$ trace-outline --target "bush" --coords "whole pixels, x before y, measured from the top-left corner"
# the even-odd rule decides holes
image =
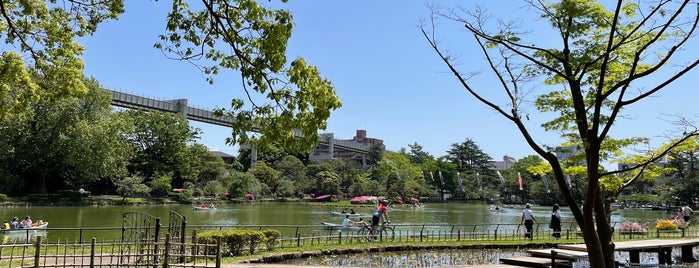
[[[250,254],[254,254],[255,250],[259,244],[265,242],[266,238],[265,234],[261,231],[242,229],[230,229],[232,230],[214,231],[210,231],[204,232],[199,235],[199,242],[210,244],[215,244],[218,238],[220,237],[224,248],[222,251],[223,253],[225,248],[229,256],[238,256],[242,255],[243,249],[247,246],[249,249]]]
[[[641,234],[645,234],[648,230],[642,226],[638,223],[636,222],[626,221],[621,224],[621,225],[619,229],[620,232],[628,234],[629,233]]]
[[[4,202],[8,201],[8,198],[6,194],[0,194],[0,202]]]
[[[674,222],[671,220],[662,219],[658,220],[655,226],[655,229],[662,230],[676,230],[678,229],[678,225]]]
[[[273,229],[266,229],[262,231],[265,236],[266,240],[267,251],[268,250],[272,250],[274,249],[274,245],[277,239],[281,238],[281,232],[277,230]]]

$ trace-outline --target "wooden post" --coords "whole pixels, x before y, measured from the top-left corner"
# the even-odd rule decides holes
[[[660,265],[661,264],[665,264],[669,265],[672,264],[672,248],[670,247],[666,248],[661,248],[658,253],[658,257]]]
[[[557,251],[553,250],[551,250],[551,266],[552,268],[556,268],[556,259]]]
[[[41,267],[40,264],[41,245],[42,240],[42,236],[38,235],[40,236],[37,236],[37,240],[35,246],[34,267],[37,268]]]
[[[221,240],[221,236],[217,237],[217,242],[216,259],[216,267],[221,267],[221,247],[222,243]]]
[[[171,243],[171,237],[170,233],[167,233],[166,236],[165,241],[165,245],[163,263],[163,268],[168,268],[169,261],[170,257]]]
[[[688,263],[692,263],[698,261],[694,258],[693,253],[693,246],[691,245],[686,245],[681,247],[682,257],[682,262]]]
[[[91,241],[90,259],[90,263],[89,267],[92,268],[94,268],[95,264],[95,257],[96,243],[96,239],[94,236]]]
[[[197,254],[198,256],[198,248],[197,244],[198,240],[197,235],[197,230],[193,230],[192,233],[192,255],[196,256]]]
[[[640,262],[640,255],[639,250],[631,250],[630,252],[629,250],[629,254],[630,260],[629,258],[630,263],[635,264],[639,264]]]

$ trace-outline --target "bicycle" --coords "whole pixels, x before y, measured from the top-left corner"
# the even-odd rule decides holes
[[[367,225],[363,227],[357,231],[357,238],[358,242],[368,241],[369,242],[377,240],[382,241],[387,241],[391,242],[395,240],[395,236],[394,227],[389,226],[390,222],[389,220],[388,222],[384,222],[378,227],[376,231],[376,235],[371,235],[372,227]]]

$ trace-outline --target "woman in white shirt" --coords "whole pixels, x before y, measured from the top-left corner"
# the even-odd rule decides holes
[[[534,216],[530,208],[531,207],[529,203],[525,204],[525,208],[522,212],[522,214],[520,224],[524,224],[526,228],[525,239],[527,238],[529,239],[533,239],[532,233],[533,229],[533,226],[534,222],[539,223]]]

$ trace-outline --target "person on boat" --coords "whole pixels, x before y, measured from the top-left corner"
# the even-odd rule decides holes
[[[348,228],[351,224],[355,224],[355,222],[351,220],[350,219],[350,215],[346,215],[345,218],[342,223],[342,228]]]
[[[530,203],[526,203],[524,211],[523,209],[522,214],[520,221],[520,225],[524,224],[526,228],[525,239],[527,238],[529,239],[533,239],[533,226],[534,222],[539,223],[537,219],[534,216],[530,208],[531,208]]]
[[[340,212],[343,214],[346,214],[347,213],[346,209],[344,209]]]
[[[38,222],[32,223],[34,224],[31,226],[36,227],[43,225],[44,223],[42,219],[40,218],[36,221]]]
[[[561,221],[560,208],[558,204],[554,204],[552,209],[551,216],[550,225],[549,227],[554,230],[553,231],[552,236],[556,239],[560,239],[561,237]]]
[[[351,209],[350,210],[350,214],[356,214],[353,208]]]
[[[389,204],[388,200],[380,200],[380,204],[375,211],[372,216],[372,226],[371,235],[375,235],[379,222],[379,220],[383,217],[385,222],[389,222],[387,214],[387,205]]]
[[[202,203],[201,206],[201,208],[206,208],[206,204]]]
[[[6,221],[5,220],[3,227],[3,229],[8,230],[10,229],[10,224]]]
[[[208,207],[214,209],[212,208],[216,208],[215,207],[214,203],[210,203],[208,206]]]
[[[364,221],[364,219],[363,218],[359,218],[359,221],[357,222],[356,223],[357,226],[362,227],[368,226],[368,223]]]
[[[30,216],[26,216],[24,220],[20,222],[20,228],[24,229],[31,228],[32,224],[32,221]]]
[[[20,225],[17,217],[13,217],[13,219],[10,223],[10,229],[16,230],[14,229],[19,229]]]

